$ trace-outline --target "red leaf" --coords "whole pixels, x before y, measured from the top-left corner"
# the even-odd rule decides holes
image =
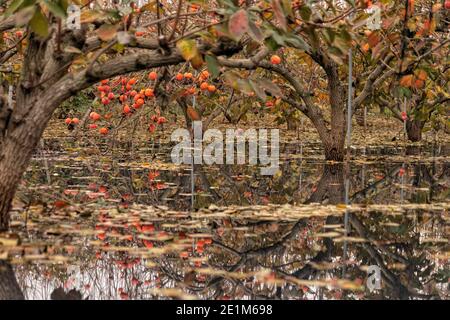
[[[235,36],[235,40],[239,40],[248,29],[249,28],[247,12],[243,9],[240,9],[231,16],[228,24],[228,28],[230,33],[234,38]]]

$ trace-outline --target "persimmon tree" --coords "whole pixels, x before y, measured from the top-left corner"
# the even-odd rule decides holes
[[[30,1],[14,0],[9,2],[1,18],[0,27],[1,32],[14,31],[5,35],[4,39],[13,36],[13,40],[8,42],[1,56],[2,65],[6,65],[10,59],[15,59],[13,66],[20,69],[18,76],[12,69],[9,73],[9,80],[14,89],[12,103],[7,84],[3,91],[0,110],[0,225],[3,230],[8,226],[8,214],[16,188],[40,138],[54,110],[65,100],[80,91],[103,79],[107,79],[118,75],[140,70],[177,64],[185,62],[185,58],[176,47],[177,38],[183,37],[174,22],[171,34],[165,36],[162,23],[181,20],[181,13],[163,15],[159,7],[155,10],[151,3],[141,10],[109,4],[103,7],[88,1],[77,3],[83,7],[81,14],[81,28],[72,30],[65,26],[64,22],[68,1]],[[233,53],[238,44],[229,42],[225,44],[221,40],[199,44],[199,52],[209,51],[214,54]],[[157,25],[159,32],[151,37],[140,37],[134,31],[141,15],[149,15],[151,21],[147,23],[147,27]],[[198,15],[204,11],[197,11],[183,15],[185,22],[190,15]],[[191,29],[191,34],[196,34],[198,29]],[[123,53],[124,47],[133,48]],[[18,26],[25,30],[17,30]],[[124,38],[119,42],[118,37]]]
[[[444,119],[450,96],[448,92],[449,82],[449,45],[448,32],[450,11],[439,1],[421,1],[417,3],[407,1],[405,8],[401,9],[398,14],[394,11],[387,15],[383,22],[383,32],[368,33],[368,43],[362,44],[359,57],[361,70],[368,64],[373,56],[378,54],[381,45],[385,44],[387,38],[391,43],[391,50],[394,55],[390,77],[378,88],[378,94],[373,96],[369,101],[389,109],[395,118],[404,123],[408,139],[413,142],[420,141],[425,124],[430,120],[434,120],[448,132]]]

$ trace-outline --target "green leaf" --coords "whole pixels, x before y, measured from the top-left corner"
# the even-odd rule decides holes
[[[40,9],[38,9],[33,16],[29,23],[31,30],[41,37],[45,37],[49,35],[48,26],[48,21],[46,17],[45,17]]]
[[[252,39],[260,43],[262,43],[264,40],[264,35],[261,31],[261,30],[253,21],[249,20],[248,24],[249,26],[248,33]]]
[[[273,37],[274,36],[272,36],[265,39],[265,43],[266,47],[268,47],[271,51],[275,51],[280,47]]]
[[[292,4],[290,0],[282,0],[282,2],[283,8],[286,13],[289,17],[293,17],[294,18],[295,16],[292,9]]]
[[[249,27],[248,18],[247,12],[243,9],[241,9],[236,12],[230,17],[228,25],[228,29],[230,33],[236,41],[239,41],[243,34],[248,31]]]
[[[12,14],[21,6],[24,1],[25,0],[13,0],[9,6],[5,13],[5,17],[9,17]]]
[[[264,90],[256,81],[251,80],[249,81],[251,86],[258,97],[259,98],[263,101],[265,101],[267,98],[267,96]]]
[[[285,42],[285,43],[293,47],[302,50],[307,51],[311,48],[310,47],[304,40],[300,35],[290,34],[286,37]]]
[[[266,79],[257,79],[256,81],[258,85],[271,94],[276,97],[280,97],[283,96],[281,89],[271,81]]]
[[[220,73],[217,58],[214,56],[206,55],[205,58],[209,72],[212,74],[213,78],[216,78]]]
[[[281,4],[279,0],[271,0],[272,9],[273,9],[275,16],[281,27],[285,32],[287,29],[287,22],[285,13],[283,11]]]
[[[306,5],[302,5],[299,9],[300,15],[303,20],[308,21],[310,20],[312,14],[312,10]]]
[[[67,15],[64,9],[58,4],[50,0],[44,0],[45,5],[49,10],[51,12],[57,17],[62,18],[66,18]]]

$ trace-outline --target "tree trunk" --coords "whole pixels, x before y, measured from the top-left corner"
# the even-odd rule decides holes
[[[345,139],[344,141],[345,135],[340,135],[342,136],[333,137],[331,136],[327,141],[323,141],[325,157],[326,160],[331,161],[343,161],[344,159],[344,145]]]
[[[406,123],[406,128],[408,139],[413,142],[416,142],[421,141],[422,137],[422,130],[424,126],[425,122],[421,120],[415,119],[410,120],[408,119]]]
[[[288,116],[286,120],[287,126],[287,130],[292,130],[290,131],[297,130],[298,126],[298,121],[294,119],[293,118]]]
[[[21,180],[22,176],[26,169],[44,130],[52,114],[44,111],[44,104],[37,101],[31,106],[25,102],[29,107],[27,116],[19,116],[9,125],[7,133],[3,141],[0,145],[0,230],[7,230],[9,223],[9,213],[11,206],[17,187]]]
[[[0,260],[0,300],[24,300],[24,296],[21,289],[18,284],[13,270],[10,264],[4,261]]]

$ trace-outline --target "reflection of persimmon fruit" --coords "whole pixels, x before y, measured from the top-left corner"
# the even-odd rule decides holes
[[[281,63],[281,58],[277,55],[272,55],[270,59],[271,63],[275,65],[277,65]]]

